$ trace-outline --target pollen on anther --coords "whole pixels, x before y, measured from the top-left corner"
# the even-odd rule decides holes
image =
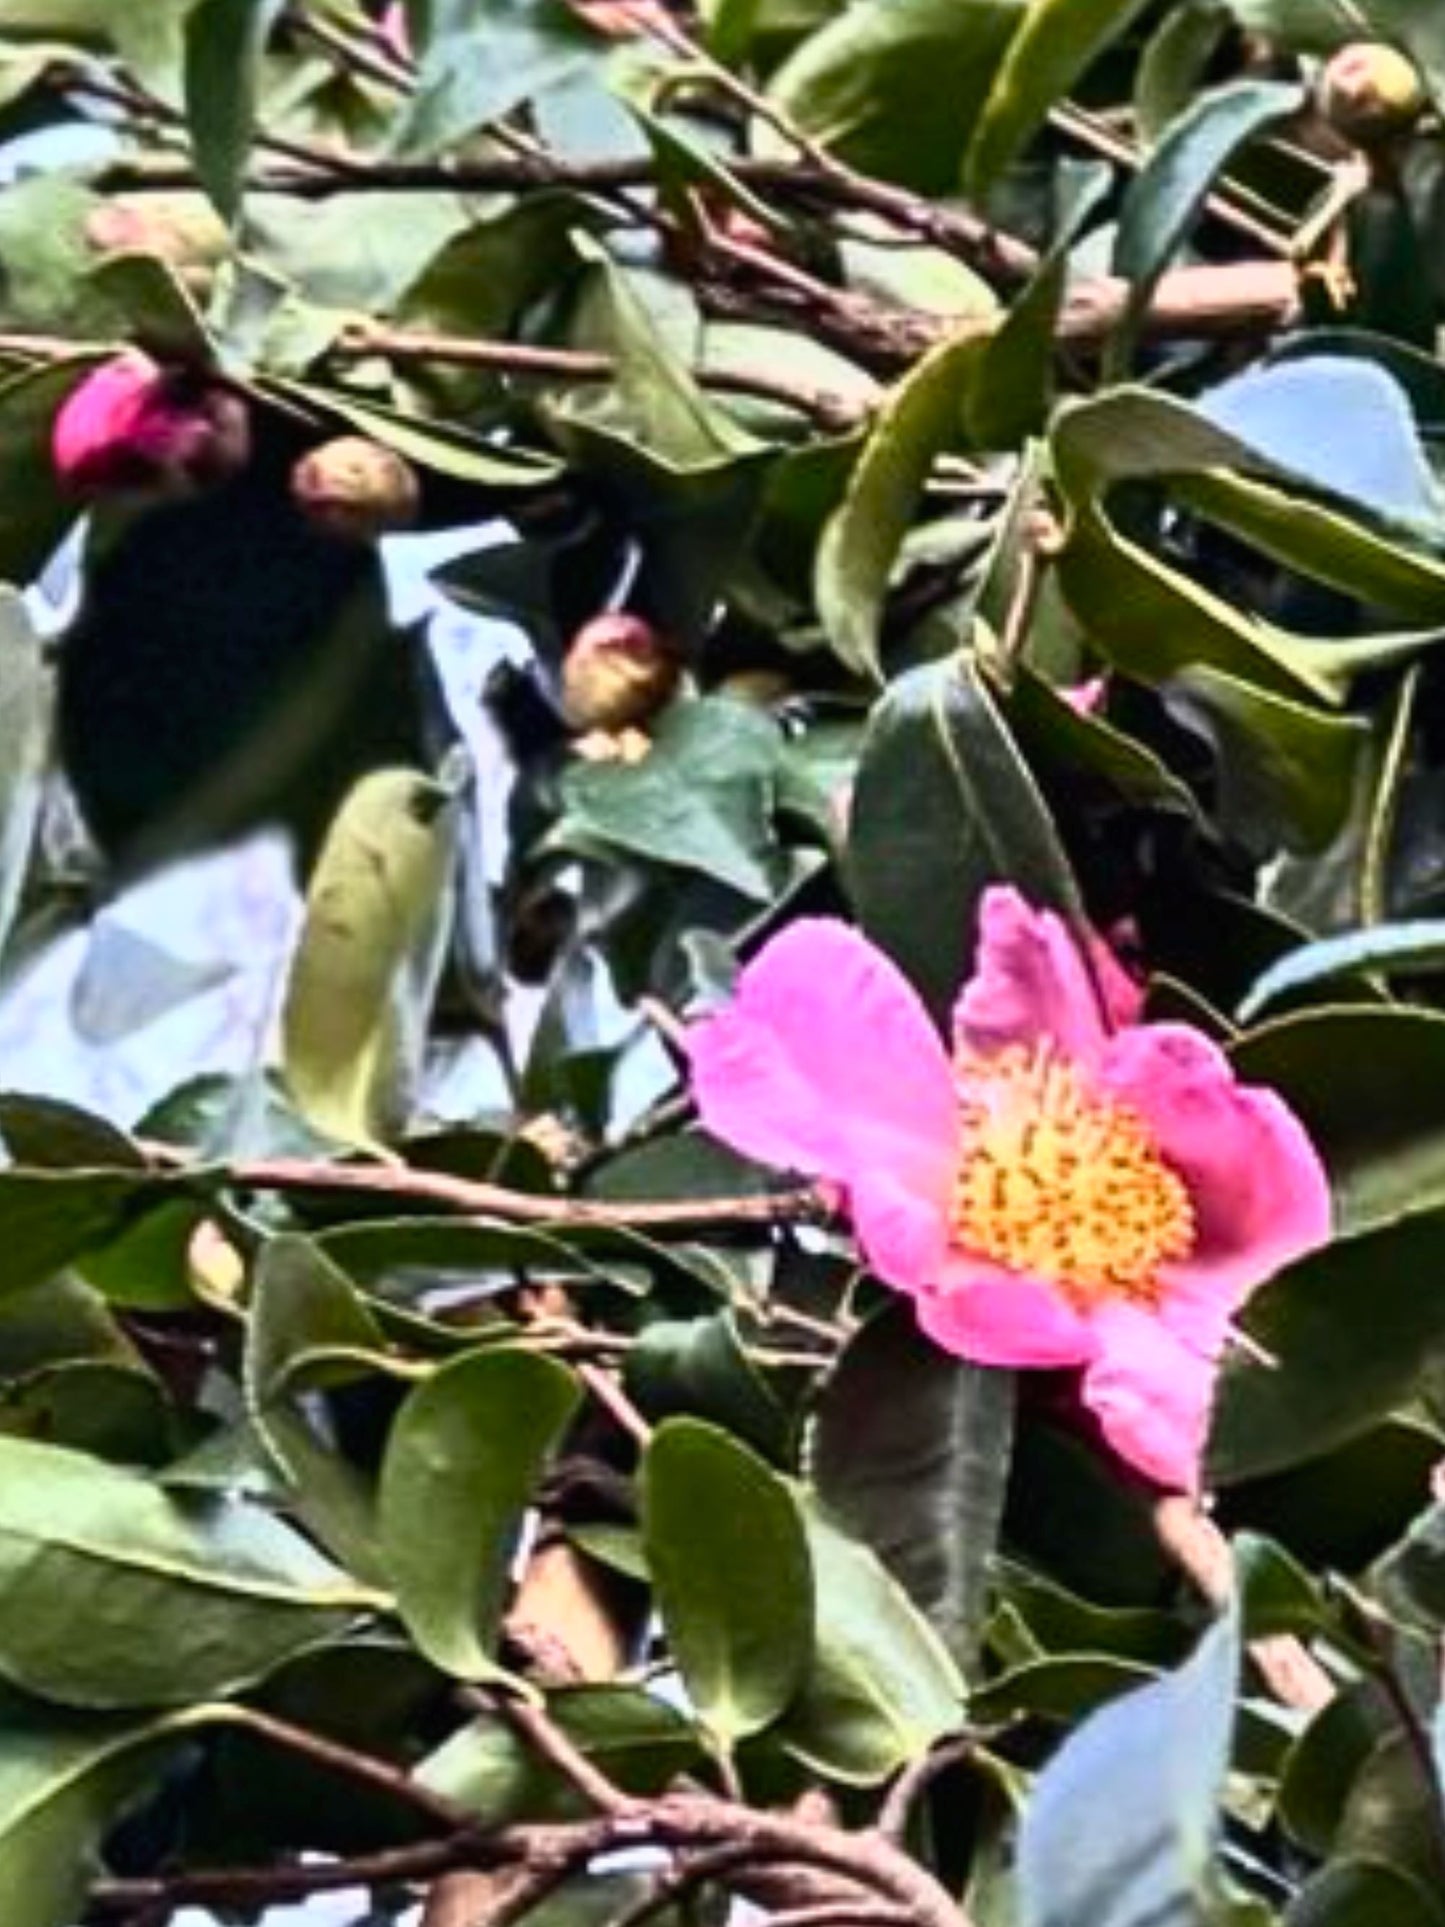
[[[1187,1186],[1161,1156],[1143,1121],[1132,1108],[1091,1090],[1077,1068],[1046,1045],[1028,1051],[1013,1049],[959,1064],[962,1101],[960,1160],[952,1198],[951,1227],[956,1245],[1006,1268],[1052,1281],[1081,1308],[1114,1296],[1146,1304],[1158,1302],[1160,1265],[1190,1255],[1196,1225]]]

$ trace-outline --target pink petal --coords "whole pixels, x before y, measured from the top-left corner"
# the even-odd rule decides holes
[[[883,1173],[902,1191],[933,1201],[935,1212],[945,1212],[952,1179],[958,1129],[957,1102],[945,1050],[914,991],[888,958],[848,925],[830,920],[805,920],[787,927],[743,970],[733,1003],[690,1029],[687,1040],[693,1090],[705,1127],[726,1143],[764,1162],[839,1181],[862,1198],[870,1196],[869,1180]]]
[[[860,1248],[872,1272],[882,1281],[911,1295],[925,1290],[935,1282],[948,1257],[949,1230],[946,1195],[911,1190],[888,1171],[876,1170],[856,1175],[847,1190],[846,1202]]]
[[[1209,1347],[1216,1345],[1230,1315],[1254,1289],[1287,1264],[1329,1239],[1332,1206],[1324,1168],[1303,1126],[1275,1092],[1237,1084],[1226,1056],[1201,1033],[1181,1024],[1157,1024],[1127,1029],[1110,1042],[1099,1071],[1101,1087],[1139,1111],[1161,1154],[1187,1185],[1196,1215],[1196,1248],[1188,1259],[1165,1267],[1160,1276],[1167,1290],[1160,1315],[1183,1334]]]
[[[993,886],[984,892],[979,907],[979,932],[974,971],[961,993],[954,1012],[955,1036],[964,1049],[988,1055],[1008,1046],[1050,1041],[1062,1055],[1084,1064],[1093,1063],[1113,1028],[1134,1022],[1142,1006],[1142,990],[1129,979],[1105,946],[1095,939],[1091,947],[1092,969],[1087,966],[1069,929],[1055,912],[1035,910],[1012,886]]]
[[[1096,1356],[1100,1345],[1092,1327],[1048,1281],[1012,1272],[984,1258],[955,1251],[949,1254],[933,1289],[918,1295],[918,1320],[923,1331],[943,1349],[981,1364],[1028,1367],[1056,1367],[1082,1364]]]
[[[1187,1344],[1152,1313],[1136,1305],[1117,1303],[1101,1309],[1094,1320],[1101,1353],[1085,1372],[1082,1385],[1083,1400],[1098,1418],[1106,1439],[1121,1458],[1169,1490],[1194,1494],[1198,1487],[1217,1367],[1214,1359]]]

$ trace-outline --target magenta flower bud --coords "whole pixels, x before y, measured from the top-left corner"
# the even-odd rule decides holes
[[[641,617],[622,611],[598,615],[582,625],[572,639],[562,665],[561,686],[563,714],[573,729],[614,731],[645,726],[676,694],[683,665],[674,644]]]
[[[246,464],[250,454],[249,420],[245,404],[229,391],[208,385],[191,371],[165,370],[141,352],[132,349],[93,370],[71,391],[54,419],[51,442],[53,465],[64,490],[85,497],[136,495],[175,499],[226,479]]]

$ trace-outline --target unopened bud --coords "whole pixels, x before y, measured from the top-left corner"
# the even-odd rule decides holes
[[[410,463],[390,448],[362,436],[344,436],[325,443],[300,458],[291,472],[292,496],[312,526],[336,538],[357,543],[372,543],[384,535],[413,528],[420,512],[420,483]]]
[[[675,648],[648,623],[634,614],[618,612],[599,616],[582,625],[573,638],[562,665],[561,694],[563,713],[573,729],[618,731],[643,725],[669,702],[679,686],[682,665]]]
[[[51,436],[52,459],[58,480],[69,493],[92,498],[133,496],[175,500],[228,479],[248,463],[251,446],[249,415],[244,400],[192,370],[163,368],[139,351],[129,351],[94,369],[77,384],[56,413]]]
[[[1320,75],[1318,94],[1320,111],[1335,131],[1353,146],[1368,152],[1411,130],[1428,104],[1417,70],[1408,58],[1386,43],[1358,42],[1345,46],[1330,58]]]
[[[87,242],[101,256],[134,253],[149,253],[166,263],[194,296],[203,300],[210,292],[216,269],[228,251],[229,239],[226,226],[204,195],[156,192],[112,199],[96,207],[84,222]]]

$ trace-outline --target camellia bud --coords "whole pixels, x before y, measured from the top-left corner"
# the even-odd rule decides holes
[[[218,265],[225,258],[229,245],[228,229],[202,194],[157,192],[113,198],[96,207],[85,220],[85,237],[90,246],[103,257],[132,253],[153,254],[171,267],[188,290],[200,300],[209,295]]]
[[[414,469],[402,456],[381,444],[361,436],[342,436],[313,449],[297,461],[291,474],[291,494],[311,525],[336,538],[359,543],[374,542],[384,535],[414,527],[420,510],[420,485]]]
[[[623,611],[594,617],[575,633],[562,664],[561,697],[564,716],[573,729],[619,731],[644,725],[674,696],[680,680],[682,665],[675,647],[640,617]]]
[[[1342,138],[1366,152],[1410,131],[1428,104],[1417,70],[1407,57],[1385,43],[1356,42],[1339,49],[1324,66],[1319,80],[1318,103],[1324,118]]]
[[[60,484],[71,494],[93,498],[134,496],[175,500],[228,479],[248,463],[251,446],[249,415],[243,399],[191,369],[164,369],[141,351],[128,351],[95,369],[78,383],[56,413],[51,436],[52,461]]]

